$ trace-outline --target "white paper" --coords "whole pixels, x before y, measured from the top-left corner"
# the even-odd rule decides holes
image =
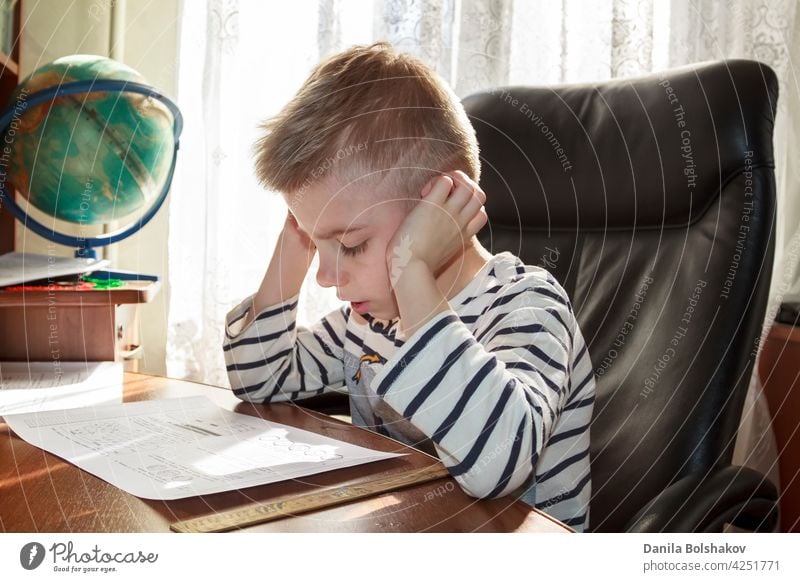
[[[60,361],[34,362],[0,362],[0,417],[15,414],[91,406],[95,405],[122,402],[124,371],[122,362],[66,362]]]
[[[333,439],[311,432],[222,409],[203,396],[138,402],[81,409],[12,416],[7,421],[13,431],[27,442],[55,454],[133,495],[147,499],[166,500],[215,493],[290,479],[403,455],[372,450]]]
[[[64,276],[81,274],[98,270],[110,264],[110,260],[104,259],[75,258],[53,255],[47,255],[17,252],[10,252],[0,256],[0,287],[18,284],[41,279],[51,279]]]

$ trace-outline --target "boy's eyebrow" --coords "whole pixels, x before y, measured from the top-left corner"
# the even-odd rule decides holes
[[[364,224],[359,225],[353,225],[346,229],[335,229],[328,232],[318,233],[318,237],[321,239],[328,239],[338,235],[344,234],[345,232],[350,233],[365,229],[370,225]]]

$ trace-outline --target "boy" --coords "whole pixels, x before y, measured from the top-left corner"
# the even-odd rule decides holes
[[[256,149],[258,179],[268,188],[282,193],[290,209],[261,287],[228,313],[224,352],[232,389],[239,398],[257,403],[294,400],[345,388],[349,394],[352,421],[438,456],[467,494],[482,498],[512,494],[582,532],[588,527],[590,490],[589,433],[595,386],[589,354],[565,291],[545,269],[525,265],[509,251],[491,255],[474,236],[486,223],[485,195],[477,185],[479,166],[477,139],[459,101],[442,80],[417,60],[394,51],[388,43],[354,47],[318,65],[295,97],[267,124]],[[315,252],[319,254],[318,284],[337,287],[337,296],[348,303],[307,328],[295,326],[299,291]]]

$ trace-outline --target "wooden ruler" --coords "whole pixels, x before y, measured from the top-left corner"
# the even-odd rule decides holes
[[[204,533],[228,531],[242,528],[328,507],[345,502],[368,497],[381,493],[446,477],[450,474],[442,464],[436,464],[402,474],[379,478],[352,485],[330,487],[274,502],[256,503],[239,508],[196,518],[175,522],[169,527],[173,531],[183,533]]]

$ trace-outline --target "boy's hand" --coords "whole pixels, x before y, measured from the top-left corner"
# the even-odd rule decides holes
[[[455,171],[438,176],[427,183],[421,194],[422,199],[399,226],[387,248],[387,263],[393,287],[406,266],[413,261],[423,262],[434,275],[453,255],[463,249],[471,237],[483,227],[488,220],[484,207],[486,195],[474,181],[461,171]]]
[[[281,303],[299,293],[303,282],[316,252],[316,247],[312,240],[300,229],[295,217],[289,210],[268,267],[261,284],[253,299],[253,306],[248,312],[242,329],[248,325],[264,308]]]
[[[304,250],[313,257],[316,247],[312,240],[300,229],[296,219],[291,211],[287,211],[287,215],[281,235],[281,241],[283,245],[287,245],[290,250]]]

